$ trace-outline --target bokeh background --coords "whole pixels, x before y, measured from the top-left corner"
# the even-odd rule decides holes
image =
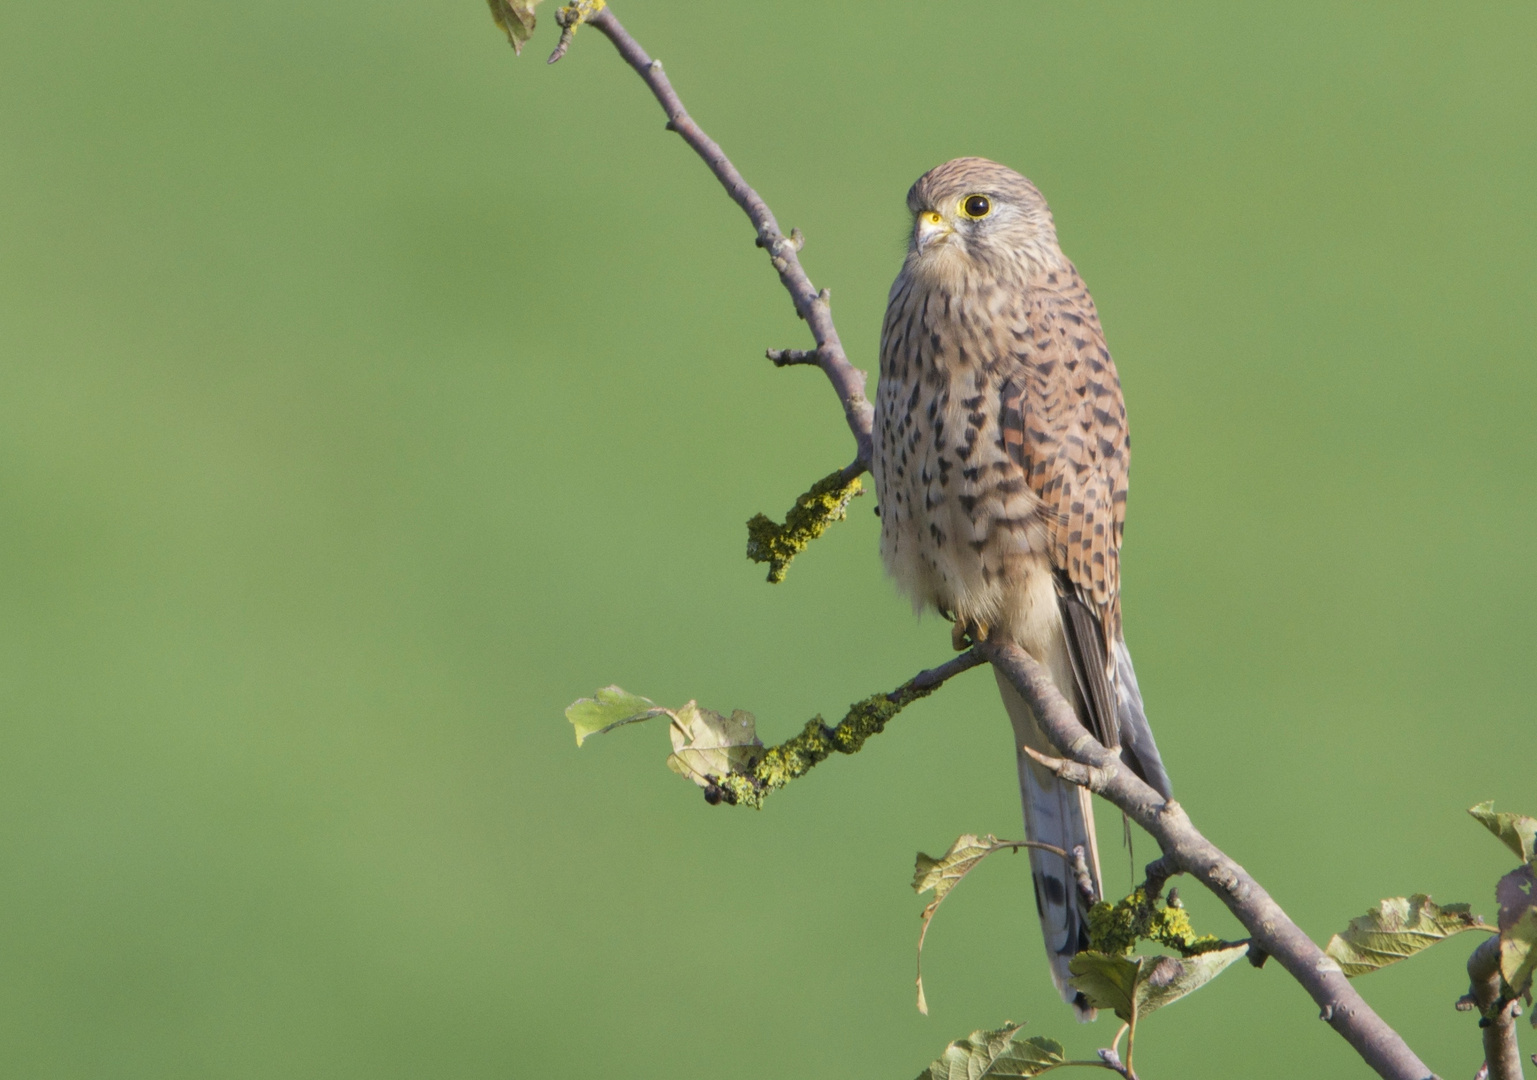
[[[30,1077],[913,1077],[953,1037],[1012,1018],[1088,1054],[1113,1028],[1076,1028],[1046,978],[1023,860],[990,862],[949,901],[928,941],[929,1018],[914,1010],[912,857],[970,831],[1020,834],[1007,726],[985,671],[914,707],[856,758],[834,760],[756,812],[714,808],[664,768],[665,731],[631,728],[576,749],[562,708],[610,682],[665,702],[752,709],[772,740],[948,656],[948,626],[914,617],[881,576],[869,497],[771,588],[742,556],[746,517],[772,512],[851,455],[839,409],[816,371],[772,369],[761,350],[808,343],[747,225],[597,32],[552,69],[553,0],[530,52],[516,60],[480,3],[146,2],[105,8],[29,3],[0,9],[0,1073]],[[1478,799],[1537,813],[1533,760],[1537,210],[1537,9],[1530,4],[1100,4],[621,0],[622,17],[805,248],[855,362],[872,367],[886,290],[903,252],[907,184],[947,157],[983,153],[1038,181],[1101,308],[1137,435],[1124,571],[1127,630],[1161,744],[1189,811],[1320,940],[1383,896],[1422,890],[1493,913],[1492,884],[1513,860],[1462,812]],[[1144,1077],[1365,1074],[1284,972],[1242,968],[1146,1025],[1137,1057]],[[1474,1020],[1454,1011],[1466,942],[1364,980],[1360,988],[1442,1074],[1470,1076],[1480,1060]],[[1198,927],[1236,936],[1226,911],[1187,885]],[[1112,838],[1105,857],[1113,890],[1130,876]]]

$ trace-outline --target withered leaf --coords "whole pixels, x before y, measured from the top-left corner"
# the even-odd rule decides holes
[[[1450,936],[1469,930],[1492,930],[1464,904],[1437,905],[1425,894],[1416,894],[1408,898],[1399,897],[1384,899],[1364,916],[1353,919],[1344,933],[1333,935],[1325,948],[1327,955],[1337,962],[1347,977],[1355,977],[1376,970],[1413,955]]]
[[[536,25],[535,10],[540,0],[488,0],[489,7],[496,23],[506,34],[516,54],[520,54],[523,46],[531,37]]]

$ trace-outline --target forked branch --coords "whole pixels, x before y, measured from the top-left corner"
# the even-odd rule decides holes
[[[828,290],[816,290],[797,255],[803,241],[797,230],[786,237],[766,202],[746,181],[721,149],[687,112],[664,71],[661,61],[651,58],[629,34],[609,9],[605,8],[588,17],[585,23],[598,29],[610,39],[623,57],[646,83],[667,115],[667,129],[676,132],[700,157],[755,226],[757,246],[765,249],[799,316],[806,321],[816,343],[814,358],[804,352],[794,363],[815,363],[831,382],[844,409],[846,421],[857,443],[856,459],[844,473],[849,480],[869,468],[874,410],[865,395],[866,374],[848,361],[832,319]]]
[[[1308,992],[1320,1006],[1320,1017],[1330,1024],[1378,1074],[1391,1080],[1425,1080],[1433,1074],[1401,1038],[1360,996],[1335,962],[1304,933],[1249,874],[1202,835],[1176,801],[1167,801],[1128,769],[1085,728],[1044,667],[1019,647],[986,641],[976,647],[1014,687],[1034,711],[1048,737],[1064,757],[1097,775],[1103,784],[1097,791],[1151,834],[1165,853],[1156,865],[1161,876],[1171,871],[1191,874],[1222,899],[1263,951],[1276,959]]]

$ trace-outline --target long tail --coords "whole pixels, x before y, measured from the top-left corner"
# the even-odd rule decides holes
[[[1051,844],[1071,853],[1075,846],[1083,846],[1097,896],[1103,892],[1099,858],[1090,793],[1086,789],[1058,778],[1018,749],[1023,744],[1047,754],[1054,752],[1038,725],[1032,710],[1005,679],[998,675],[1000,691],[1014,729],[1026,835],[1029,840]],[[1093,1020],[1095,1012],[1069,983],[1069,960],[1088,945],[1087,902],[1079,890],[1071,862],[1048,852],[1029,850],[1035,894],[1053,981],[1065,1001],[1072,1003],[1081,1021]]]
[[[1166,799],[1173,798],[1171,781],[1163,764],[1145,713],[1131,658],[1124,639],[1118,637],[1115,643],[1116,695],[1122,757],[1135,772]]]

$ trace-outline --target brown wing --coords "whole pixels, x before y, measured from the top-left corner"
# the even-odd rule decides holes
[[[1014,328],[1016,364],[1002,390],[1001,432],[1006,448],[1025,471],[1029,485],[1045,505],[1052,563],[1058,572],[1065,628],[1079,684],[1096,736],[1108,747],[1119,745],[1115,689],[1112,683],[1113,643],[1119,636],[1119,551],[1123,529],[1129,458],[1129,438],[1118,376],[1105,343],[1093,302],[1077,273],[1070,266],[1034,282],[1025,305],[1024,325]]]

